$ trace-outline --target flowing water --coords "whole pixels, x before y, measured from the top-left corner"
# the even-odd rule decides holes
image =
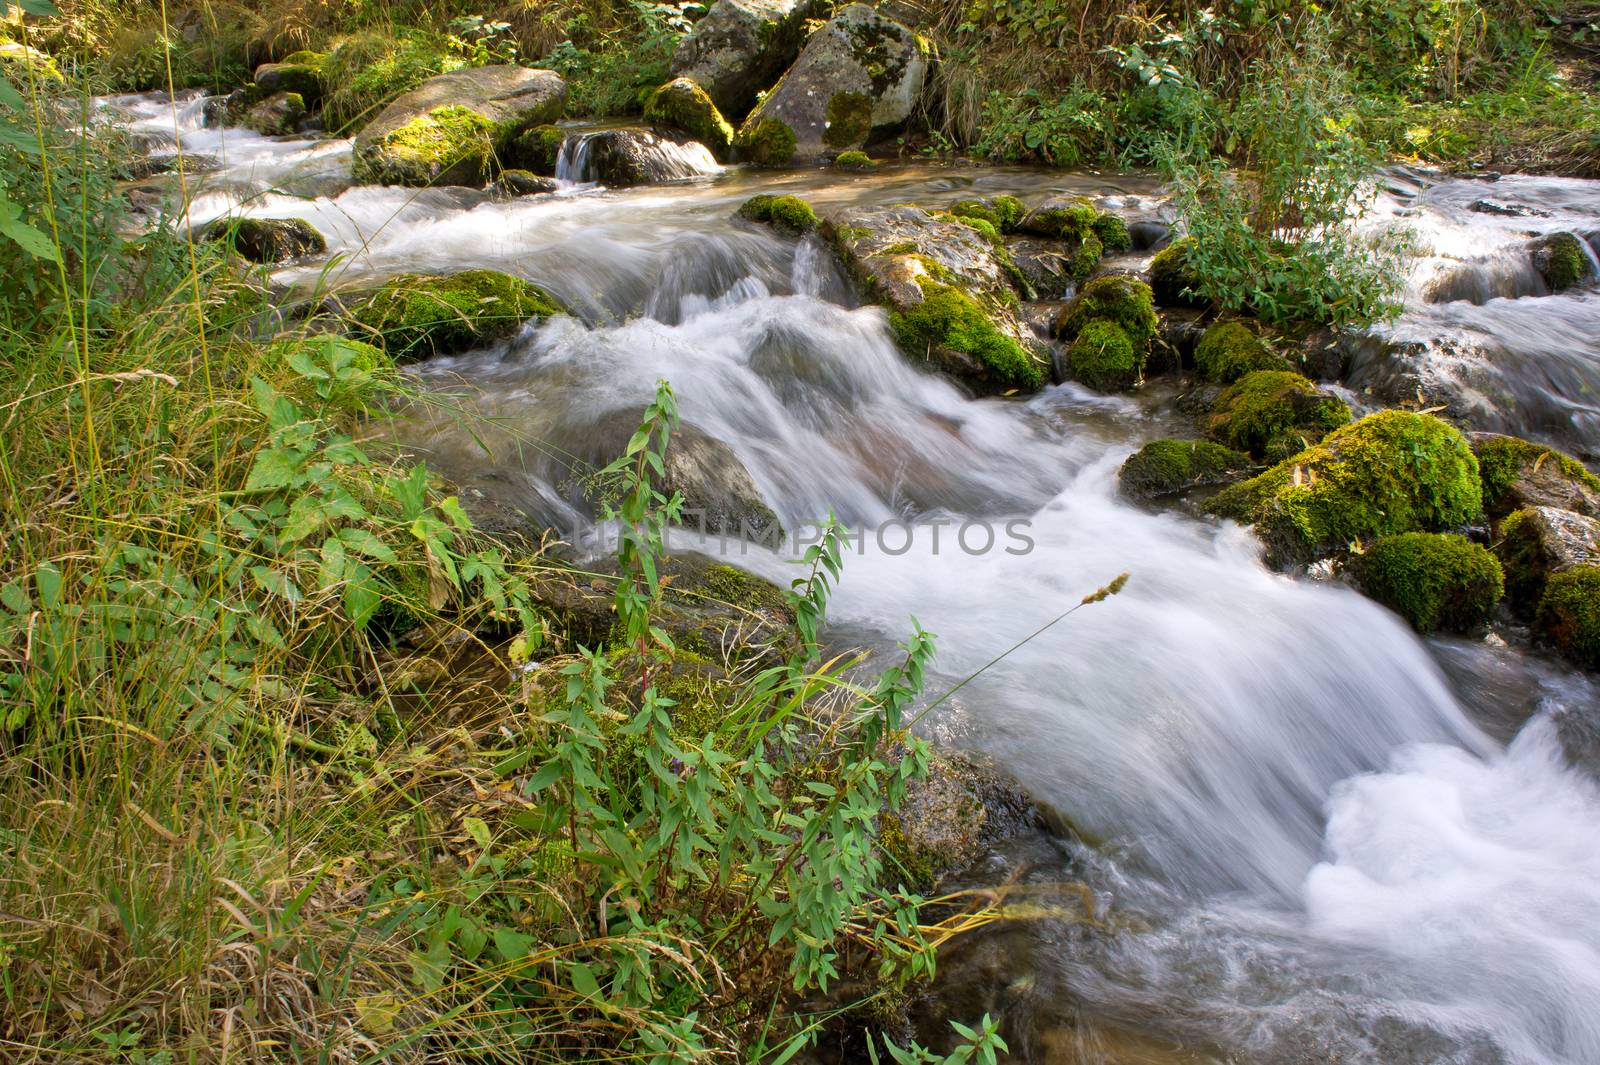
[[[978,875],[1044,886],[1077,878],[1094,891],[1094,922],[1049,916],[1003,929],[1004,965],[955,970],[946,982],[1008,1016],[1022,1049],[1040,1060],[1513,1065],[1594,1065],[1600,1058],[1600,792],[1562,749],[1563,722],[1583,721],[1597,694],[1587,680],[1484,643],[1422,643],[1395,617],[1347,589],[1269,573],[1246,530],[1130,507],[1115,492],[1115,469],[1140,442],[1181,429],[1159,384],[1136,397],[1104,397],[1062,384],[1027,400],[972,399],[946,380],[916,371],[895,349],[881,310],[860,306],[839,267],[815,240],[791,241],[732,220],[734,208],[755,191],[804,193],[818,207],[909,202],[935,206],[972,194],[1075,191],[1141,210],[1157,190],[1148,179],[973,167],[895,166],[868,177],[728,172],[690,182],[615,192],[572,182],[555,195],[503,202],[473,191],[347,188],[348,145],[198,128],[199,104],[124,97],[105,105],[171,142],[175,115],[186,151],[216,155],[223,169],[195,179],[194,222],[232,210],[309,219],[329,237],[330,259],[278,271],[285,290],[361,285],[398,272],[493,267],[548,287],[575,311],[492,349],[419,366],[418,381],[444,403],[487,419],[472,435],[447,415],[417,418],[406,442],[459,481],[576,532],[586,521],[569,480],[599,454],[602,427],[641,409],[662,377],[674,383],[685,421],[729,446],[790,530],[833,512],[865,534],[849,556],[832,630],[840,638],[887,646],[917,620],[940,638],[935,690],[978,669],[1121,571],[1133,574],[1127,590],[1044,631],[960,691],[929,726],[942,742],[986,753],[1095,846],[1037,840]],[[1600,226],[1600,184],[1548,179],[1434,182],[1398,173],[1381,215],[1411,224],[1426,245],[1397,334],[1423,338],[1435,353],[1471,338],[1475,371],[1517,402],[1495,406],[1504,427],[1600,448],[1600,298],[1590,292],[1546,296],[1520,248],[1528,232]],[[781,554],[732,546],[732,561],[777,578],[789,572]],[[1510,217],[1467,209],[1485,190],[1548,213]],[[1095,1032],[1136,1032],[1162,1052],[1118,1050]]]

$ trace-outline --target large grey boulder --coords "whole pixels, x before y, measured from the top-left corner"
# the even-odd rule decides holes
[[[690,78],[707,92],[723,115],[736,122],[749,113],[761,92],[771,87],[799,54],[806,20],[821,8],[817,0],[718,0],[680,43],[671,65],[672,76]]]
[[[354,140],[353,175],[358,183],[412,186],[445,185],[483,186],[498,168],[500,155],[521,132],[559,119],[565,107],[566,85],[554,71],[503,65],[453,71],[430,79],[389,104]]]
[[[828,162],[843,151],[856,150],[904,127],[918,106],[934,59],[931,44],[904,25],[882,16],[864,4],[852,4],[811,37],[796,63],[745,121],[736,138],[735,150],[742,159],[764,166],[800,166]]]

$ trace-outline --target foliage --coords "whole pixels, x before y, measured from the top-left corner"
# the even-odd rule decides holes
[[[668,79],[671,55],[689,24],[682,5],[633,0],[618,6],[629,14],[624,26],[610,31],[601,30],[593,16],[581,9],[568,21],[563,38],[537,64],[555,70],[568,80],[570,106],[574,113],[598,117],[639,113],[648,95]]]
[[[1503,577],[1500,564],[1488,549],[1457,535],[1416,532],[1381,538],[1349,560],[1348,571],[1363,592],[1405,617],[1418,632],[1469,631],[1484,624],[1503,591]]]
[[[328,128],[349,137],[378,115],[385,105],[431,77],[468,65],[468,61],[450,48],[445,38],[415,30],[392,33],[367,30],[336,41],[319,70],[324,90],[323,117]]]

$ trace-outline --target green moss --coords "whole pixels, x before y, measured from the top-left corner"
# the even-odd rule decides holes
[[[769,167],[788,166],[793,159],[797,144],[796,136],[791,128],[780,120],[769,117],[763,117],[742,126],[735,139],[735,147],[742,158],[758,166]]]
[[[1500,564],[1489,550],[1458,535],[1415,532],[1381,538],[1348,561],[1348,571],[1356,584],[1367,595],[1400,614],[1419,632],[1449,631],[1464,632],[1483,626],[1503,592],[1503,577]]]
[[[1320,444],[1282,462],[1257,477],[1224,490],[1210,503],[1211,512],[1254,524],[1269,548],[1269,557],[1278,564],[1297,564],[1348,548],[1357,541],[1413,531],[1448,531],[1478,519],[1482,498],[1477,463],[1464,436],[1450,425],[1432,416],[1400,411],[1383,411],[1332,432]]]
[[[511,142],[506,152],[507,162],[537,175],[549,177],[556,173],[561,148],[566,138],[566,131],[551,123],[530,128],[517,135]]]
[[[1287,362],[1273,353],[1266,343],[1240,321],[1231,320],[1217,323],[1208,328],[1196,346],[1195,355],[1196,369],[1205,379],[1221,383],[1230,383],[1253,371],[1264,370],[1288,370]]]
[[[1507,598],[1514,613],[1523,618],[1533,617],[1544,591],[1547,577],[1546,558],[1536,526],[1534,511],[1526,508],[1509,513],[1500,525],[1495,546],[1505,574]]]
[[[1552,474],[1572,484],[1577,491],[1585,490],[1600,495],[1600,480],[1579,461],[1564,453],[1523,439],[1507,436],[1493,436],[1479,442],[1475,448],[1482,478],[1485,511],[1497,518],[1517,505],[1511,490],[1517,481],[1533,473]]]
[[[993,210],[997,216],[999,228],[1002,232],[1009,233],[1017,229],[1027,212],[1025,204],[1018,198],[1008,195],[999,195],[992,200]]]
[[[1137,349],[1124,330],[1114,322],[1106,319],[1094,319],[1085,324],[1069,347],[1068,358],[1073,378],[1093,388],[1106,391],[1124,389],[1137,383],[1145,360],[1143,349]]]
[[[1037,390],[1043,383],[1043,372],[1038,362],[1015,340],[996,327],[982,307],[968,295],[954,287],[926,279],[918,279],[925,299],[907,310],[890,312],[890,324],[901,347],[912,356],[923,356],[942,348],[974,358],[985,367],[992,380],[1000,386]]]
[[[1039,208],[1028,214],[1023,222],[1023,229],[1039,235],[1058,239],[1087,237],[1093,233],[1098,212],[1090,201],[1084,198],[1077,198],[1063,206]]]
[[[1070,277],[1077,283],[1082,283],[1091,275],[1101,258],[1104,250],[1100,240],[1096,235],[1090,234],[1080,240],[1068,263],[1067,270]]]
[[[871,130],[872,100],[865,94],[845,91],[833,94],[827,105],[826,125],[822,135],[823,142],[831,147],[844,148],[859,146],[865,142]]]
[[[739,217],[758,223],[769,224],[782,231],[796,235],[809,232],[817,228],[818,219],[814,211],[806,201],[795,196],[757,195],[746,201],[738,210]]]
[[[1538,610],[1537,628],[1562,654],[1584,669],[1600,670],[1600,566],[1588,565],[1575,567],[1549,576]]]
[[[366,335],[376,338],[396,362],[456,352],[487,344],[514,334],[525,320],[542,319],[567,312],[548,293],[527,281],[495,271],[475,270],[447,276],[405,275],[391,280],[354,309],[350,318]]]
[[[1118,215],[1107,212],[1097,215],[1093,225],[1094,232],[1106,252],[1113,254],[1129,251],[1133,245],[1126,222]]]
[[[482,184],[489,179],[496,164],[501,130],[495,121],[467,107],[448,104],[419,115],[376,139],[368,149],[356,153],[354,169],[357,182],[425,186],[436,182]]]
[[[1126,494],[1137,499],[1146,499],[1226,483],[1250,467],[1250,460],[1247,455],[1212,442],[1164,439],[1150,442],[1125,461],[1119,472],[1119,481]]]
[[[979,217],[950,216],[974,230],[984,237],[986,241],[993,245],[1000,245],[1002,238],[995,222]]]
[[[891,812],[880,815],[878,843],[884,855],[886,867],[894,871],[891,879],[913,892],[928,892],[936,886],[936,872],[932,856],[909,837],[899,817]]]
[[[790,610],[787,597],[781,589],[769,582],[730,565],[718,563],[706,567],[702,583],[705,593],[725,603],[747,609],[763,609],[785,614]]]
[[[975,219],[984,221],[1002,233],[1013,232],[1027,211],[1021,200],[1010,196],[999,196],[990,201],[975,199],[960,200],[950,206],[948,214],[968,220]]]
[[[326,239],[311,223],[299,218],[281,219],[240,217],[220,219],[204,227],[200,235],[205,239],[223,242],[248,261],[266,264],[281,262],[301,256],[326,253]]]
[[[1350,408],[1337,398],[1318,392],[1314,384],[1304,376],[1290,371],[1259,370],[1249,373],[1227,388],[1216,401],[1207,427],[1209,435],[1230,446],[1275,462],[1319,442],[1327,433],[1351,421]]]
[[[707,93],[690,78],[677,78],[654,90],[644,105],[643,116],[646,122],[682,131],[708,147],[720,158],[726,158],[733,145],[734,131]]]
[[[1088,322],[1098,319],[1106,319],[1119,325],[1139,352],[1146,352],[1159,324],[1155,313],[1150,287],[1138,279],[1127,275],[1110,275],[1089,281],[1064,310],[1057,326],[1058,333],[1065,339],[1073,339]]]
[[[878,163],[864,152],[857,150],[844,151],[834,159],[833,166],[838,169],[852,171],[869,171],[877,168]]]
[[[1155,255],[1150,266],[1151,285],[1157,303],[1162,306],[1203,306],[1206,302],[1198,293],[1200,279],[1190,264],[1189,255],[1195,244],[1194,238],[1186,237],[1171,243]]]
[[[298,94],[306,101],[316,102],[321,99],[323,91],[320,70],[323,57],[317,53],[295,53],[315,57],[315,63],[298,63],[287,60],[281,63],[269,65],[273,90]]]
[[[1552,291],[1559,292],[1581,282],[1589,276],[1591,265],[1578,237],[1570,233],[1559,233],[1549,239],[1546,248],[1546,261],[1543,274]]]

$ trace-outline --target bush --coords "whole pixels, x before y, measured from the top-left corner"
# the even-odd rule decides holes
[[[1225,444],[1275,462],[1296,454],[1321,440],[1329,432],[1351,421],[1351,413],[1347,405],[1333,396],[1318,392],[1312,382],[1295,372],[1260,370],[1245,375],[1223,392],[1214,405],[1208,424],[1208,434]]]
[[[1085,323],[1068,349],[1068,360],[1074,378],[1092,388],[1105,391],[1129,388],[1137,383],[1145,361],[1144,352],[1136,349],[1126,332],[1114,322],[1104,319],[1095,319]]]
[[[1565,656],[1583,669],[1600,670],[1600,566],[1586,565],[1551,574],[1538,608],[1537,629]]]
[[[1270,560],[1279,565],[1302,564],[1330,553],[1346,551],[1359,541],[1414,531],[1447,531],[1479,519],[1482,500],[1478,467],[1467,441],[1458,430],[1432,416],[1399,411],[1383,411],[1332,432],[1319,444],[1252,479],[1225,489],[1210,504],[1210,512],[1253,524],[1266,543]]]
[[[1262,370],[1288,370],[1288,363],[1276,354],[1247,326],[1236,320],[1215,323],[1205,331],[1195,349],[1196,369],[1204,379],[1221,383],[1230,383],[1252,372]]]
[[[1063,311],[1057,323],[1057,332],[1063,339],[1073,339],[1089,322],[1099,319],[1107,320],[1119,326],[1137,351],[1146,353],[1159,325],[1150,288],[1142,280],[1126,275],[1110,275],[1089,281]]]
[[[1360,590],[1407,619],[1418,632],[1448,631],[1466,632],[1484,625],[1503,592],[1503,577],[1500,564],[1489,550],[1458,535],[1417,532],[1381,538],[1363,552],[1351,556],[1347,569]]]

